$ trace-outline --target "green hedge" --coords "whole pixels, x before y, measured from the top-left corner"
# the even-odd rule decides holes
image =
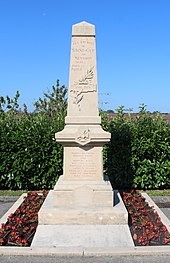
[[[21,116],[17,118],[12,114],[8,114],[3,122],[1,119],[1,153],[0,176],[0,189],[28,189],[51,188],[59,175],[62,173],[62,147],[54,141],[54,133],[62,128],[62,124],[58,127],[55,122],[55,119],[50,118],[44,114],[39,114],[36,116]],[[63,119],[58,118],[58,122],[63,124]]]
[[[20,110],[18,103],[19,93],[18,91],[14,99],[0,97],[0,189],[40,189],[45,188],[49,189],[53,187],[58,178],[62,174],[63,158],[63,151],[62,146],[55,141],[54,137],[55,133],[63,129],[67,104],[66,95],[67,89],[63,86],[60,87],[58,80],[56,86],[52,88],[52,92],[44,93],[44,99],[39,98],[35,105],[35,112],[29,113],[25,104],[23,110]],[[133,119],[131,113],[124,115],[124,107],[120,107],[117,111],[117,117],[110,119],[110,116],[102,112],[102,126],[112,134],[110,143],[104,146],[104,171],[109,177],[114,189],[136,188],[141,189],[153,189],[170,188],[170,125],[162,118],[160,114],[151,115],[142,104],[139,114]]]
[[[14,98],[15,102],[13,105],[13,100],[9,99],[6,100],[1,96],[0,113],[0,189],[33,189],[52,188],[60,175],[62,174],[62,165],[63,151],[62,146],[54,140],[55,132],[62,130],[64,126],[64,119],[66,111],[66,103],[65,96],[66,92],[65,87],[59,87],[59,83],[57,83],[57,88],[53,87],[53,91],[52,94],[45,94],[45,99],[40,99],[35,103],[36,109],[33,113],[28,113],[25,105],[24,111],[18,110],[19,105],[17,103],[18,96]],[[62,93],[62,98],[58,95]],[[54,100],[56,104],[54,106]]]
[[[170,125],[163,119],[159,113],[152,115],[147,111],[144,105],[141,105],[139,114],[133,119],[131,114],[125,116],[123,107],[118,108],[118,116],[104,123],[108,123],[107,128],[111,133],[111,142],[106,146],[105,153],[106,151],[105,168],[106,172],[114,188],[127,188],[150,189],[155,189],[170,188]]]

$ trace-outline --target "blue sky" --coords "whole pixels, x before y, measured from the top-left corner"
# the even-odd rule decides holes
[[[20,104],[27,103],[29,110],[33,109],[33,103],[55,84],[57,79],[68,87],[71,37],[71,25],[85,20],[90,23],[95,24],[96,28],[97,54],[98,81],[99,95],[99,106],[105,110],[110,109],[114,110],[122,104],[126,108],[133,108],[134,113],[138,111],[138,107],[142,103],[146,104],[149,111],[170,112],[170,0],[107,0],[103,1],[95,0],[87,0],[83,1],[71,0],[64,1],[52,0],[0,0],[0,95],[13,97],[18,89],[20,93]]]

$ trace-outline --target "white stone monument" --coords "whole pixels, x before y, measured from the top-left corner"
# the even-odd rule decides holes
[[[113,191],[110,182],[104,180],[103,175],[103,162],[102,145],[110,140],[111,135],[102,129],[98,109],[98,90],[97,79],[96,56],[95,26],[86,22],[82,22],[72,26],[72,37],[68,99],[68,108],[67,115],[65,119],[65,129],[55,134],[56,141],[60,143],[64,146],[64,170],[63,174],[59,179],[54,189],[50,191],[39,213],[39,224],[37,232],[39,234],[34,238],[33,245],[45,246],[47,240],[51,238],[54,246],[72,246],[74,238],[74,246],[94,246],[98,247],[103,246],[112,246],[117,239],[121,239],[118,234],[120,230],[117,226],[121,227],[123,241],[122,246],[126,245],[130,239],[127,225],[128,219],[128,215],[119,195],[119,200],[115,206],[113,203]],[[98,236],[101,233],[100,241]]]

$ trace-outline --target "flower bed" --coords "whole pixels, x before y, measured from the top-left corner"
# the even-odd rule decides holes
[[[0,245],[5,246],[30,246],[36,230],[38,223],[38,212],[47,195],[46,191],[43,191],[41,195],[36,192],[29,192],[22,203],[15,212],[15,213],[10,215],[8,218],[7,222],[1,226],[0,233]]]
[[[170,235],[167,230],[167,229],[162,223],[158,214],[154,211],[153,207],[150,207],[143,196],[137,190],[133,190],[128,192],[122,192],[121,195],[129,214],[129,224],[130,230],[136,247],[137,246],[144,246],[148,245],[152,246],[156,245],[170,245]],[[47,192],[43,191],[41,195],[36,192],[28,192],[27,196],[19,207],[15,212],[8,217],[6,224],[2,224],[2,228],[0,230],[0,246],[30,246],[36,230],[38,223],[38,212],[45,199],[47,195]]]
[[[126,207],[129,214],[129,224],[130,230],[136,247],[137,246],[144,246],[148,245],[152,246],[165,245],[170,245],[170,235],[166,227],[166,226],[163,225],[157,212],[154,211],[153,207],[150,207],[143,196],[136,190],[131,190],[133,191],[126,192],[122,192],[121,195],[124,203]]]

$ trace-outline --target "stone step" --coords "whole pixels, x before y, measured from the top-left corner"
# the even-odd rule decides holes
[[[67,248],[72,247],[79,248],[77,247],[90,248],[102,248],[131,247],[135,247],[130,233],[129,227],[126,225],[39,225],[37,229],[36,234],[33,240],[31,247],[46,247],[44,248],[53,247],[63,247]]]

